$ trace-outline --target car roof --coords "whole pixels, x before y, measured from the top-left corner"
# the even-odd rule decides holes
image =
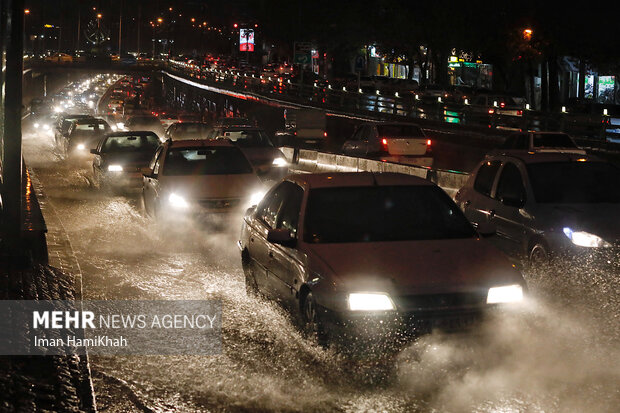
[[[291,175],[286,179],[312,189],[319,188],[342,187],[389,186],[403,186],[407,185],[430,186],[436,185],[425,179],[411,175],[395,173],[354,172],[337,172],[331,173],[296,174]]]
[[[558,162],[594,161],[599,162],[604,160],[595,156],[572,152],[572,154],[569,147],[566,152],[545,152],[522,150],[519,149],[503,150],[500,153],[487,155],[486,159],[502,158],[509,157],[518,159],[527,164],[539,163]]]
[[[193,139],[189,140],[180,140],[178,141],[168,140],[168,147],[181,148],[207,147],[216,147],[214,146],[223,147],[232,147],[237,148],[229,140],[223,139]]]

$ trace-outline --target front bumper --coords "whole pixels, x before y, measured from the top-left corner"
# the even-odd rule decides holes
[[[438,311],[384,312],[380,314],[345,312],[338,312],[319,307],[319,318],[326,334],[337,341],[352,342],[379,342],[404,343],[423,335],[435,332],[454,333],[473,332],[490,312],[498,310],[496,306],[487,305],[483,307],[444,310]]]

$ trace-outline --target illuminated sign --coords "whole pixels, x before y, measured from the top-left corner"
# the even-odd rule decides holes
[[[254,29],[245,29],[241,28],[239,32],[240,33],[239,48],[240,51],[244,51],[253,52],[254,50]]]

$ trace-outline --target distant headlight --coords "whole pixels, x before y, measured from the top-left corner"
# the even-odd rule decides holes
[[[44,124],[42,125],[44,130],[49,130],[50,128],[51,127],[47,124]]]
[[[110,125],[111,130],[113,131],[117,131],[117,126],[115,125]]]
[[[351,311],[386,311],[393,310],[396,308],[388,295],[384,293],[350,293],[348,297],[348,306]]]
[[[189,205],[185,199],[177,194],[171,193],[169,196],[169,202],[172,207],[180,209],[186,209],[190,206]]]
[[[54,106],[54,112],[58,113],[62,112],[62,108],[60,106],[56,106],[55,108]]]
[[[258,204],[263,198],[266,192],[267,191],[256,191],[258,192],[254,192],[250,198],[250,206],[253,206]]]
[[[119,130],[123,130],[125,128],[125,124],[122,122],[118,122],[116,125],[116,126]]]
[[[86,148],[86,146],[84,144],[80,143],[81,144],[77,144],[76,149],[81,150],[85,150]]]
[[[107,169],[111,172],[122,172],[123,170],[122,166],[120,165],[109,165]]]
[[[93,108],[94,106],[94,102],[91,100],[90,99],[87,103],[87,104],[89,108]]]
[[[288,165],[288,163],[285,158],[280,157],[273,159],[272,165],[276,167],[284,167]]]
[[[34,125],[33,125],[35,129],[38,129],[40,125],[38,124],[40,123],[34,123]]]
[[[487,304],[510,303],[519,302],[523,300],[523,290],[521,285],[514,284],[516,285],[512,285],[497,287],[493,287],[489,289],[487,297]]]
[[[609,247],[612,245],[607,242],[601,238],[593,234],[587,232],[581,231],[574,231],[570,228],[566,227],[563,230],[564,234],[569,238],[574,245],[593,248],[594,247]]]

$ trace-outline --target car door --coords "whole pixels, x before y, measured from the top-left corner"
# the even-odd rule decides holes
[[[288,306],[295,305],[295,294],[299,286],[299,272],[300,264],[296,257],[296,245],[286,245],[270,243],[268,253],[269,259],[267,269],[267,281],[279,300]],[[283,202],[279,209],[276,221],[276,229],[286,229],[296,240],[300,211],[304,194],[303,188],[291,182],[284,182],[281,185],[284,190]]]
[[[460,200],[460,204],[466,216],[476,227],[481,224],[489,223],[495,214],[498,201],[491,197],[498,172],[501,166],[501,161],[497,160],[483,162],[476,172],[473,186],[466,191]]]
[[[159,194],[159,182],[158,177],[160,169],[161,160],[165,150],[165,146],[160,146],[156,152],[149,166],[151,174],[143,177],[143,192],[144,204],[146,212],[151,215],[155,215],[156,211],[156,203],[158,202]]]
[[[515,163],[509,161],[504,163],[499,174],[497,185],[494,196],[497,201],[495,208],[495,214],[491,217],[491,221],[494,225],[497,231],[497,240],[498,246],[508,254],[513,256],[520,253],[526,236],[526,232],[524,224],[526,217],[520,211],[525,204],[526,200],[526,193],[522,173]]]
[[[273,256],[271,245],[267,240],[267,234],[269,230],[276,227],[278,212],[282,204],[286,190],[283,182],[268,193],[258,205],[254,217],[253,224],[250,230],[248,248],[251,269],[256,281],[259,291],[272,299],[276,299],[278,295],[273,283],[269,281],[267,271]]]

